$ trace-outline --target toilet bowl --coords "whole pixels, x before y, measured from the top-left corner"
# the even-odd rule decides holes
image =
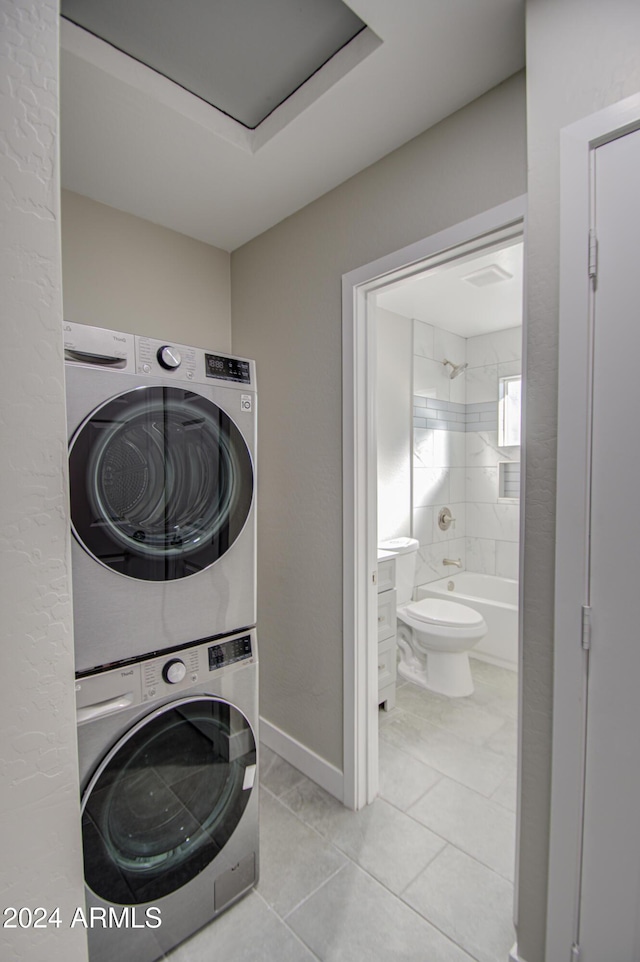
[[[416,558],[419,544],[416,539],[400,537],[379,544],[379,548],[396,553],[397,625],[397,643],[399,654],[398,673],[404,678],[429,690],[453,697],[469,696],[474,690],[469,662],[469,651],[487,634],[487,626],[480,613],[465,605],[444,599],[430,598],[412,602],[415,584]]]
[[[404,678],[429,690],[452,697],[462,697],[472,694],[474,690],[469,661],[469,651],[487,634],[487,626],[482,616],[476,611],[468,606],[442,599],[426,599],[397,607],[397,642],[400,655],[398,673]]]

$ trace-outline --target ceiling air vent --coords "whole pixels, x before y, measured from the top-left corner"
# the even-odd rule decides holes
[[[507,280],[512,279],[513,275],[496,264],[491,264],[486,267],[470,273],[462,277],[463,280],[476,287],[481,288],[493,285]]]

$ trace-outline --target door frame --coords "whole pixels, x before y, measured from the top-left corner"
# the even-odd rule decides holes
[[[343,354],[343,629],[344,663],[343,723],[344,727],[343,800],[348,808],[359,809],[375,799],[378,788],[377,619],[377,453],[376,430],[376,350],[375,326],[369,322],[367,301],[370,294],[394,281],[409,277],[424,269],[426,260],[434,267],[464,253],[526,232],[526,194],[514,199],[343,275],[342,282]],[[522,556],[524,512],[520,512],[520,551]],[[523,313],[523,348],[526,318]],[[521,456],[524,465],[525,447],[523,442]]]
[[[590,230],[593,226],[594,152],[597,147],[640,128],[640,95],[634,95],[562,129],[560,139],[559,368],[556,519],[553,721],[546,958],[570,961],[572,948],[579,938],[587,703],[588,652],[582,648],[582,606],[587,604],[588,573],[587,566],[589,499],[589,478],[591,418],[590,406],[593,320],[593,283],[589,275]]]

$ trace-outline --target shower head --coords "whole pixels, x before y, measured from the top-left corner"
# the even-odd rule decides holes
[[[445,359],[442,363],[445,366],[449,365],[452,369],[450,375],[450,379],[454,379],[464,372],[468,365],[467,361],[457,365],[450,361]]]

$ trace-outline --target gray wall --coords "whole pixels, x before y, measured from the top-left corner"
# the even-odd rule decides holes
[[[83,894],[76,742],[68,512],[67,505],[65,405],[61,333],[62,314],[59,227],[58,113],[58,3],[0,0],[0,111],[3,133],[0,155],[0,297],[2,304],[3,363],[1,416],[2,450],[0,553],[2,695],[0,705],[2,800],[0,835],[2,842],[2,907],[60,907],[60,928],[0,930],[0,958],[17,962],[81,962],[86,958],[86,932],[80,927],[69,929],[74,907],[83,904]]]
[[[215,247],[97,202],[66,189],[62,194],[62,248],[64,315],[70,321],[229,352],[231,344],[230,254]]]
[[[526,507],[524,578],[524,625],[523,788],[519,886],[518,948],[525,962],[541,962],[544,958],[548,857],[552,693],[557,374],[559,220],[559,130],[565,126],[640,90],[640,4],[635,0],[531,0],[527,4],[527,103],[528,109],[529,205],[527,272],[528,289]]]
[[[525,77],[520,73],[232,254],[233,350],[257,358],[260,401],[260,434],[258,604],[261,651],[261,704],[264,717],[337,767],[342,768],[342,521],[341,276],[346,272],[526,192]]]

